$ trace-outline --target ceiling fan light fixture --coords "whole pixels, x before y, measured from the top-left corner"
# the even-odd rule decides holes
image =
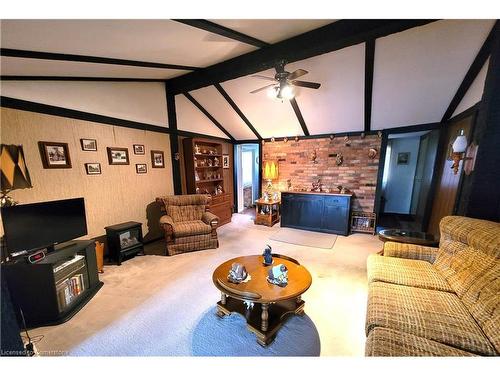
[[[281,99],[287,99],[289,100],[293,98],[295,93],[293,87],[287,84],[288,85],[284,85],[280,90],[280,95],[277,97],[281,97]]]

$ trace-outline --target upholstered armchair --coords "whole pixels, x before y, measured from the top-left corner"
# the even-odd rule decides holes
[[[191,194],[193,195],[187,195],[167,196],[156,198],[164,214],[160,219],[160,224],[164,231],[167,245],[166,252],[169,256],[181,253],[218,247],[218,242],[216,229],[220,218],[208,211],[211,199],[210,195]]]

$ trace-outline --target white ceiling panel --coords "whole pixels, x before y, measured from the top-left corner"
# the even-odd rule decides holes
[[[210,86],[190,92],[190,94],[237,140],[257,139],[255,135],[246,124],[217,90],[214,86]]]
[[[212,123],[210,119],[203,114],[196,106],[187,99],[184,95],[180,94],[175,96],[177,123],[177,128],[180,130],[215,136],[224,138],[228,138],[223,132]]]
[[[288,136],[303,135],[303,132],[291,105],[288,100],[281,101],[269,98],[265,90],[254,94],[250,94],[251,91],[268,84],[268,81],[262,80],[250,76],[246,76],[222,83],[221,85],[226,91],[262,137],[266,138]],[[274,76],[275,71],[270,69],[257,74],[268,76]]]
[[[60,53],[86,55],[192,66],[205,67],[254,50],[255,47],[199,29],[170,20],[74,20],[1,20],[1,43],[3,48]]]
[[[466,73],[494,24],[494,20],[443,20],[378,39],[377,38],[375,54],[372,110],[372,129],[379,129],[440,121]]]
[[[32,59],[26,58],[6,57],[0,57],[0,69],[2,75],[39,76],[78,77],[95,77],[118,78],[136,78],[159,79],[166,79],[189,73],[189,71],[149,68],[130,66],[67,61]]]
[[[481,101],[484,89],[485,81],[487,73],[489,61],[488,59],[469,88],[469,89],[457,107],[455,111],[452,116],[459,114],[464,111]]]
[[[323,26],[336,21],[332,19],[328,20],[314,19],[243,19],[235,20],[221,19],[211,20],[211,21],[228,28],[271,44],[287,39]]]
[[[364,89],[365,43],[293,63],[286,66],[286,70],[291,72],[298,68],[306,69],[309,73],[299,78],[299,80],[310,81],[321,83],[321,87],[317,90],[304,88],[296,88],[296,99],[310,134],[322,134],[352,131],[360,131],[364,129]]]
[[[2,96],[10,97],[45,104],[108,116],[160,126],[167,127],[167,115],[164,83],[153,82],[79,82],[45,81],[1,81],[0,92]]]

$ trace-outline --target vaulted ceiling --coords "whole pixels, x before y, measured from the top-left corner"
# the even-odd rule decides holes
[[[348,37],[337,46],[335,40],[318,42],[335,46],[304,55],[297,46],[297,56],[305,56],[297,61],[292,46],[287,46],[288,60],[285,70],[306,69],[309,73],[302,79],[322,83],[318,90],[296,88],[295,103],[270,99],[264,91],[253,94],[249,92],[269,83],[251,76],[257,74],[274,77],[275,71],[267,61],[258,69],[258,56],[275,52],[290,39],[330,24],[336,20],[281,20],[3,20],[1,26],[1,52],[2,95],[84,110],[87,96],[94,96],[94,103],[114,90],[100,90],[105,85],[114,85],[116,92],[134,92],[136,103],[147,103],[147,111],[138,112],[123,105],[125,115],[144,122],[167,126],[163,92],[157,83],[167,80],[167,86],[176,79],[198,75],[204,79],[219,66],[238,66],[239,62],[257,61],[249,74],[230,74],[212,75],[211,81],[175,93],[177,128],[182,130],[237,140],[254,140],[258,138],[328,134],[359,131],[374,130],[437,122],[442,119],[469,72],[495,24],[495,20],[440,20],[362,40]],[[455,115],[480,101],[487,69],[484,59],[460,101],[451,109]],[[85,89],[78,90],[74,83],[60,82],[70,77],[91,80],[119,79],[123,81],[144,80],[139,87],[136,82],[102,82],[97,86],[79,82]],[[64,93],[67,87],[73,88],[67,95],[55,94],[58,88]],[[121,117],[118,104],[111,115]],[[36,85],[18,80],[37,80]],[[79,92],[83,102],[78,103]],[[367,82],[373,85],[367,90]]]

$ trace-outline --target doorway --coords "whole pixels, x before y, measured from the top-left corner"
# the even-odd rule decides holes
[[[250,143],[246,144],[235,145],[235,159],[237,195],[237,213],[247,213],[254,216],[254,203],[259,197],[259,167],[260,163],[259,158],[259,145],[255,143]]]
[[[381,202],[379,216],[379,226],[385,228],[399,228],[408,230],[425,231],[426,222],[430,208],[428,197],[430,193],[439,139],[439,130],[392,134],[389,134],[387,143],[381,189]]]

